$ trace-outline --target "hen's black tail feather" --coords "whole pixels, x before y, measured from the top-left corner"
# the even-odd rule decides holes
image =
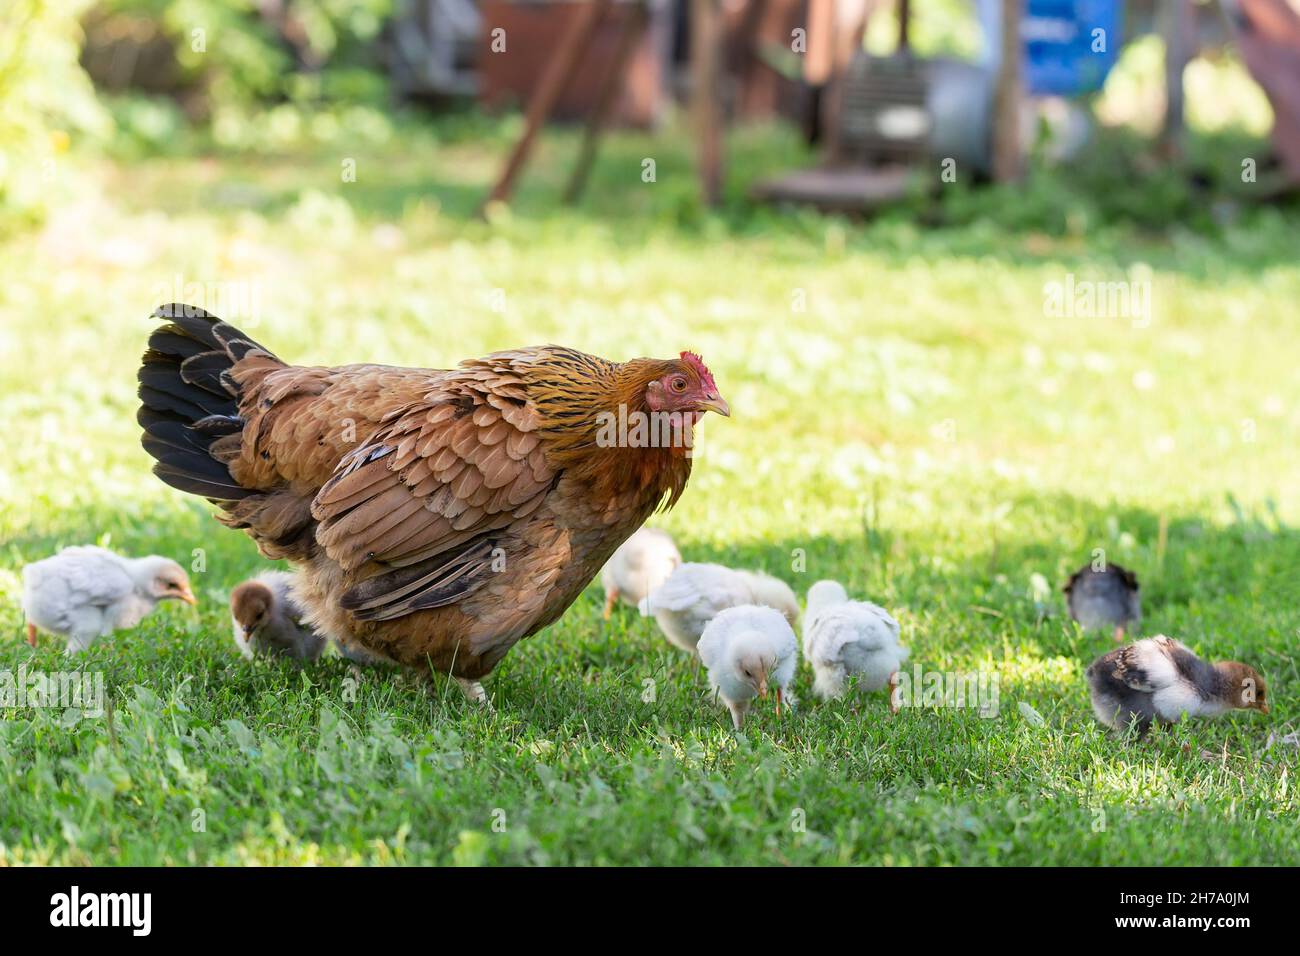
[[[156,461],[153,472],[171,487],[219,502],[237,501],[255,493],[235,482],[226,465],[212,456],[211,447],[216,440],[239,431],[244,424],[239,415],[239,390],[229,373],[233,365],[252,350],[273,354],[238,330],[198,307],[175,303],[159,307],[152,316],[169,321],[151,333],[138,375],[141,406],[136,418],[144,431],[142,446]]]

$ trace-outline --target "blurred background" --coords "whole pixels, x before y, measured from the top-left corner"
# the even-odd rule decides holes
[[[127,507],[180,506],[149,474],[134,428],[134,368],[156,304],[177,299],[208,307],[298,362],[388,361],[439,368],[494,349],[556,340],[616,359],[696,348],[709,360],[745,427],[709,427],[717,442],[680,520],[710,513],[712,487],[731,507],[693,529],[716,540],[855,526],[876,481],[914,499],[906,512],[926,534],[947,533],[968,509],[968,548],[981,548],[1016,496],[1096,504],[1095,536],[1120,537],[1103,516],[1114,503],[1240,518],[1231,500],[1299,515],[1291,437],[1300,426],[1300,392],[1291,368],[1296,342],[1300,16],[1293,0],[702,0],[698,2],[391,0],[9,0],[0,16],[0,408],[11,442],[42,452],[0,463],[0,526],[33,548],[82,534],[84,508],[104,509],[103,526],[133,528]],[[1061,304],[1075,287],[1132,293],[1133,302]],[[1030,513],[1019,535],[1060,541]]]
[[[458,215],[475,211],[509,150],[530,130],[521,115],[533,97],[539,125],[555,128],[564,150],[545,163],[560,195],[538,194],[539,203],[584,200],[606,215],[645,210],[690,224],[704,205],[722,205],[732,225],[787,203],[837,212],[891,216],[931,227],[965,223],[996,211],[1021,226],[1059,235],[1111,222],[1210,229],[1293,190],[1300,177],[1300,19],[1291,0],[752,0],[593,2],[477,0],[11,0],[0,15],[0,229],[9,234],[38,225],[62,203],[76,202],[99,162],[140,164],[194,155],[234,161],[380,146],[424,165],[427,174],[406,199],[432,201]],[[693,163],[698,181],[655,175],[661,190],[585,190],[588,180],[601,184],[601,130],[614,129],[613,149],[631,145],[672,167],[677,151]],[[450,143],[481,143],[483,170],[438,171],[438,147]],[[990,181],[1019,182],[1033,169],[1011,212]],[[528,207],[535,170],[524,166],[519,184]]]

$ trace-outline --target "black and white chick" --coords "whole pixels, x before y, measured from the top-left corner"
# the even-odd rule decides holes
[[[1122,641],[1128,628],[1137,626],[1141,619],[1141,604],[1139,584],[1135,573],[1114,563],[1107,563],[1098,570],[1087,564],[1073,574],[1063,589],[1066,595],[1069,615],[1085,629],[1103,629],[1112,630],[1116,641]]]
[[[1207,663],[1177,640],[1163,635],[1145,639],[1108,652],[1092,663],[1086,671],[1094,714],[1101,723],[1122,733],[1134,724],[1143,736],[1155,722],[1174,723],[1184,716],[1215,717],[1233,709],[1252,709],[1268,714],[1266,688],[1262,676],[1251,666],[1235,662]]]

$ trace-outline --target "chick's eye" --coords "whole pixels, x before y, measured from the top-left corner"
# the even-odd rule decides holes
[[[679,393],[684,392],[687,387],[687,383],[685,379],[681,377],[676,377],[670,382],[670,387],[674,392]]]

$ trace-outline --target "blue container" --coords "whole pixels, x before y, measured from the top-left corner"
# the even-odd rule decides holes
[[[1039,95],[1076,95],[1099,90],[1117,58],[1120,48],[1123,17],[1123,0],[1026,0],[1020,31],[1024,49],[1025,87],[1029,93]]]

